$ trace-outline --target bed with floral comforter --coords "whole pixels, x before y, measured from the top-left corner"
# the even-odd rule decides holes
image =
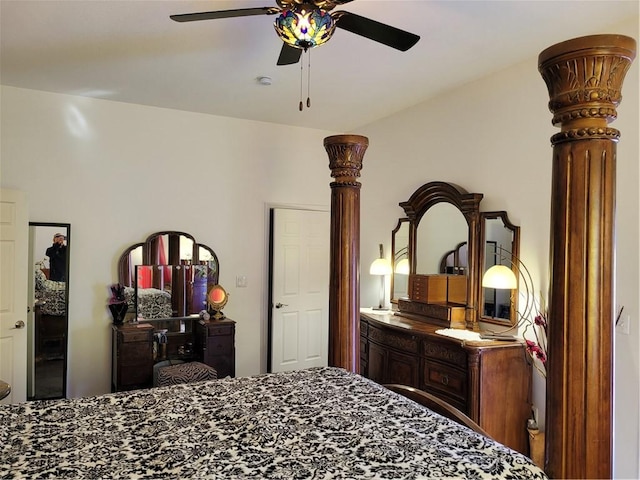
[[[546,478],[543,472],[526,457],[431,411],[365,378],[338,368],[316,368],[301,371],[232,378],[76,399],[34,402],[0,406],[0,478],[115,478],[308,479],[525,478]]]

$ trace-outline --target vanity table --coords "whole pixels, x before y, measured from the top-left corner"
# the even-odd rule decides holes
[[[163,231],[150,234],[144,242],[132,244],[121,255],[118,262],[118,283],[124,287],[125,298],[130,305],[127,316],[131,320],[140,319],[140,323],[126,322],[122,325],[112,325],[112,391],[128,390],[152,387],[155,367],[164,366],[169,362],[185,362],[198,361],[216,369],[218,378],[235,375],[235,322],[221,314],[228,298],[226,292],[218,283],[220,262],[212,248],[198,242],[188,233],[176,231]],[[201,314],[207,310],[211,317]]]
[[[112,392],[145,388],[153,386],[153,369],[155,364],[166,361],[178,361],[183,362],[198,361],[216,369],[219,378],[235,375],[235,321],[227,319],[205,321],[197,317],[184,317],[186,318],[164,319],[157,322],[153,320],[137,324],[112,325]],[[160,327],[171,327],[172,322],[176,328],[166,333],[166,354],[160,355],[157,350],[154,357],[154,336]]]
[[[381,384],[401,384],[411,386],[432,394],[461,410],[477,423],[496,440],[524,454],[528,454],[527,420],[531,415],[530,389],[532,370],[521,342],[508,342],[480,340],[466,340],[439,334],[443,327],[395,315],[391,312],[380,314],[370,309],[361,309],[360,318],[361,374]]]

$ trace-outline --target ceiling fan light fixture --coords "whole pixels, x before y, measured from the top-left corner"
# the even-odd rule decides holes
[[[274,22],[274,27],[279,37],[288,45],[305,50],[324,44],[330,39],[334,32],[336,27],[336,23],[330,13],[327,11],[309,4],[301,4],[289,9],[284,9]]]

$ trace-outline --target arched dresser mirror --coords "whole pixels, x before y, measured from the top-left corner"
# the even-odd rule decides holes
[[[134,302],[135,318],[153,319],[173,317],[182,317],[195,314],[206,308],[206,296],[211,288],[219,282],[219,264],[217,256],[209,246],[199,243],[188,233],[176,231],[162,231],[150,235],[144,242],[134,244],[127,248],[120,257],[118,263],[118,282],[125,287],[125,296],[128,302]]]
[[[448,327],[477,329],[477,293],[479,256],[478,241],[480,226],[479,204],[483,196],[477,193],[470,193],[455,184],[437,181],[424,184],[416,190],[407,201],[399,203],[409,220],[409,244],[410,270],[408,286],[408,298],[398,300],[399,314],[420,319],[426,319],[431,323]],[[464,242],[468,245],[463,265],[457,265],[453,274],[439,272],[444,257]]]
[[[30,268],[29,297],[34,300],[30,309],[29,328],[27,386],[27,399],[32,400],[66,398],[68,324],[70,247],[71,228],[69,223],[29,222],[29,260]]]
[[[430,182],[418,188],[408,201],[400,203],[406,214],[392,232],[392,243],[394,267],[391,280],[392,301],[398,304],[398,315],[421,320],[441,326],[479,330],[478,321],[507,326],[516,324],[517,306],[516,290],[485,289],[481,285],[482,276],[489,267],[497,263],[507,265],[516,273],[516,269],[511,256],[519,256],[520,228],[510,222],[505,211],[481,212],[479,207],[483,194],[471,193],[456,185],[444,182]],[[408,259],[409,268],[405,275],[397,270],[401,259]]]
[[[481,212],[481,244],[485,247],[480,251],[482,269],[480,275],[494,265],[504,265],[510,268],[518,279],[519,275],[514,258],[518,258],[519,252],[520,228],[512,223],[509,219],[506,211]],[[480,309],[479,315],[481,321],[507,326],[514,326],[517,322],[517,290],[505,290],[489,288],[484,288],[480,285],[479,305]]]

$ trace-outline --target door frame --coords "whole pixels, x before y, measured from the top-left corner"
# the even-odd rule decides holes
[[[272,221],[273,217],[272,212],[273,209],[286,209],[306,211],[316,211],[331,212],[330,205],[317,205],[270,203],[265,203],[264,220],[265,230],[265,283],[266,287],[263,293],[263,311],[261,325],[261,343],[260,366],[260,372],[265,373],[270,370],[271,354],[271,342],[272,302],[272,276],[273,254],[273,225]]]

